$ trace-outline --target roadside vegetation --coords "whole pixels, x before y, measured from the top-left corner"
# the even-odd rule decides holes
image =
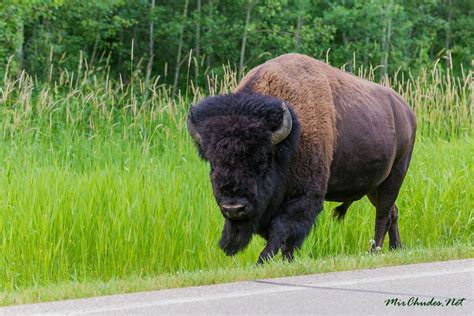
[[[412,164],[397,202],[400,210],[400,233],[406,249],[390,253],[387,246],[380,256],[366,254],[373,235],[374,209],[365,198],[353,205],[342,224],[333,220],[330,211],[337,204],[327,203],[312,232],[292,265],[282,263],[280,258],[262,268],[253,266],[264,241],[256,237],[245,251],[232,258],[226,257],[217,245],[223,220],[213,198],[208,177],[208,166],[199,159],[185,126],[185,116],[190,104],[207,95],[230,91],[237,83],[237,72],[225,66],[221,76],[207,77],[208,89],[201,89],[188,80],[185,90],[172,98],[172,86],[144,78],[140,71],[132,72],[130,80],[110,79],[108,69],[81,67],[74,71],[57,70],[58,75],[45,82],[39,81],[23,72],[19,75],[10,75],[7,68],[0,90],[0,303],[7,304],[220,282],[260,277],[268,277],[444,259],[473,257],[474,223],[474,149],[472,93],[472,72],[461,67],[459,75],[454,76],[451,69],[434,64],[415,75],[382,76],[382,83],[397,90],[417,112],[418,132]],[[360,67],[354,73],[375,81],[377,69]]]

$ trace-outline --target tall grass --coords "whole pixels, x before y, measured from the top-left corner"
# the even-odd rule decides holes
[[[264,242],[256,237],[247,250],[233,258],[224,257],[217,244],[223,221],[215,205],[209,183],[207,165],[199,160],[185,129],[185,114],[189,105],[205,95],[230,91],[237,81],[235,74],[227,68],[223,77],[209,77],[207,91],[191,85],[187,92],[172,99],[169,86],[159,84],[159,80],[145,82],[137,72],[128,83],[110,80],[106,72],[81,68],[74,72],[60,71],[56,79],[45,84],[39,83],[25,73],[16,78],[6,75],[0,90],[0,122],[1,126],[0,167],[0,290],[5,291],[66,281],[86,281],[234,267],[240,267],[253,264]],[[474,227],[474,183],[469,180],[474,171],[474,140],[472,136],[473,116],[470,71],[457,78],[437,65],[415,78],[388,78],[384,83],[399,91],[415,109],[418,118],[419,132],[413,162],[399,199],[401,235],[406,247],[431,247],[472,244]],[[330,212],[324,212],[300,253],[299,258],[316,258],[341,254],[360,254],[365,252],[372,235],[374,211],[365,199],[351,207],[346,222],[339,224],[330,218]],[[335,205],[328,202],[325,207],[328,211]]]
[[[159,83],[159,76],[150,81],[146,82],[139,71],[133,72],[127,83],[122,80],[110,80],[108,67],[95,69],[81,68],[88,63],[82,63],[75,73],[63,69],[57,71],[57,75],[47,83],[40,83],[23,71],[18,77],[9,76],[7,69],[3,82],[0,86],[0,99],[1,135],[3,140],[36,139],[39,132],[42,137],[56,135],[59,130],[91,135],[109,135],[117,133],[124,137],[137,137],[136,141],[150,143],[150,137],[159,138],[168,129],[181,131],[184,122],[183,118],[190,104],[206,96],[230,92],[237,85],[238,79],[235,71],[229,66],[223,66],[223,76],[209,75],[205,89],[195,86],[191,81],[184,92],[176,97],[171,97],[171,86]],[[462,69],[460,76],[453,76],[451,69],[440,66],[439,62],[435,62],[431,68],[420,72],[417,77],[401,75],[397,72],[393,77],[384,77],[380,83],[391,87],[403,96],[416,112],[419,127],[417,136],[448,139],[461,136],[471,135],[474,121],[474,113],[472,89],[473,82],[472,71]],[[375,82],[377,67],[367,68],[361,65],[355,72],[359,76]]]

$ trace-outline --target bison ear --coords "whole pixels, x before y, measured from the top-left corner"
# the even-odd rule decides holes
[[[200,135],[197,131],[193,121],[193,115],[192,110],[193,112],[193,107],[192,105],[188,113],[187,120],[187,125],[188,131],[194,140],[200,144],[202,139]]]
[[[291,132],[292,128],[292,117],[287,105],[284,101],[281,105],[282,111],[282,121],[280,127],[275,131],[272,134],[271,140],[273,145],[276,145],[286,139]]]

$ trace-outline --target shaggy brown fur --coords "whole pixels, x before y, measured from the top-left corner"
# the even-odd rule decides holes
[[[258,233],[268,241],[257,262],[272,258],[280,249],[285,258],[292,260],[294,249],[300,247],[310,230],[325,200],[343,202],[335,211],[336,218],[342,219],[353,202],[367,195],[376,209],[374,250],[382,246],[385,235],[389,232],[391,249],[401,246],[398,228],[398,211],[395,202],[409,165],[414,144],[416,125],[414,113],[400,96],[391,89],[369,82],[304,55],[288,54],[269,61],[251,70],[243,79],[234,93],[206,98],[190,109],[188,117],[188,128],[195,140],[202,158],[209,161],[211,168],[210,176],[216,200],[226,220],[219,246],[230,256],[246,247],[254,233]],[[285,117],[290,118],[293,126],[285,139],[278,143],[272,143],[273,137],[283,124]]]

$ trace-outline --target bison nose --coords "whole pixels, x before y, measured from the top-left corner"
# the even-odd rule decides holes
[[[222,204],[221,207],[224,216],[230,219],[235,220],[240,220],[248,218],[249,212],[249,208],[247,205],[241,204]]]

